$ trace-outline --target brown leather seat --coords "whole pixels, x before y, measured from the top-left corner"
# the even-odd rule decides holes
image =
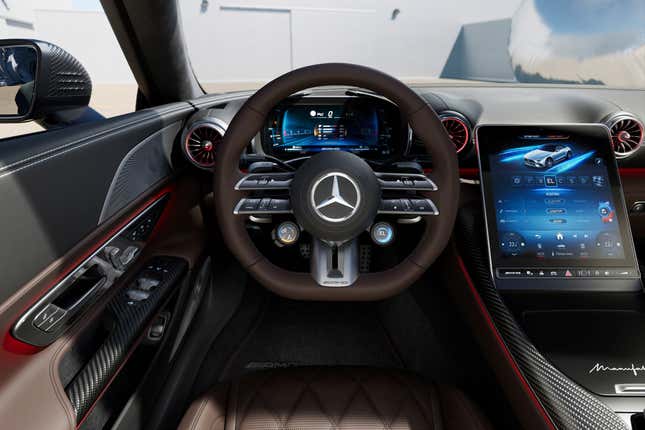
[[[330,368],[296,368],[266,371],[250,374],[235,382],[216,387],[201,398],[193,403],[180,424],[179,430],[252,430],[367,429],[434,429],[449,430],[458,429],[487,430],[492,427],[476,407],[457,389],[445,386],[423,383],[413,375],[396,371],[359,368]]]

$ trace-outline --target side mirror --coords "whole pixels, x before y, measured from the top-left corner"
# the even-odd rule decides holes
[[[33,120],[47,120],[50,116],[70,120],[82,115],[90,100],[92,85],[88,74],[81,64],[72,56],[61,48],[48,42],[25,39],[0,39],[0,122],[21,122]]]

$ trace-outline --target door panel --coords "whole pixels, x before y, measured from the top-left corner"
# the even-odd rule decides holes
[[[173,147],[185,119],[194,109],[189,103],[179,103],[152,110],[147,110],[104,121],[0,141],[0,196],[2,203],[0,214],[0,258],[3,276],[0,288],[0,414],[3,419],[2,427],[14,429],[75,429],[118,375],[137,345],[155,309],[137,321],[128,354],[120,365],[112,367],[112,374],[103,377],[104,386],[81,410],[70,403],[70,386],[62,386],[60,375],[61,364],[68,353],[82,345],[84,335],[109,313],[113,302],[155,256],[179,257],[191,271],[204,249],[203,229],[199,204],[202,195],[199,183],[188,173],[173,167]],[[83,315],[48,346],[34,347],[13,337],[12,330],[19,318],[80,264],[107,243],[154,201],[167,194],[168,199],[150,237],[134,262],[100,298],[85,309]],[[88,363],[80,362],[78,373],[87,372]],[[174,295],[188,283],[183,280]]]
[[[171,140],[168,135],[178,130],[182,121],[191,110],[189,104],[177,104],[160,109],[140,112],[106,120],[95,126],[85,125],[0,141],[0,159],[4,165],[0,170],[0,194],[3,208],[0,212],[0,260],[2,264],[3,281],[0,286],[0,303],[4,302],[20,287],[51,262],[62,255],[116,211],[170,172],[168,166]],[[168,157],[160,160],[145,162],[140,155],[154,155]],[[143,146],[131,153],[143,141]],[[140,176],[135,169],[143,171]]]

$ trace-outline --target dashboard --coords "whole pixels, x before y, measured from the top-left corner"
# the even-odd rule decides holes
[[[645,168],[645,151],[639,151],[643,139],[643,121],[645,108],[643,91],[564,86],[525,86],[483,84],[414,88],[439,115],[459,155],[460,168],[472,171],[478,168],[474,131],[477,126],[489,124],[604,124],[610,129],[615,153],[621,168]],[[387,100],[375,94],[355,88],[341,87],[323,87],[296,94],[277,106],[267,119],[265,127],[251,142],[247,154],[261,157],[267,155],[286,161],[296,160],[324,150],[337,149],[352,151],[369,160],[382,161],[396,160],[417,162],[425,168],[430,168],[432,164],[421,141],[412,134],[395,106]],[[252,93],[242,92],[203,97],[196,105],[197,110],[184,129],[181,148],[189,162],[199,168],[207,170],[212,168],[217,150],[229,122]]]
[[[625,291],[635,288],[640,275],[636,260],[632,235],[645,238],[645,193],[640,172],[645,172],[645,153],[642,149],[644,108],[643,91],[580,87],[484,85],[440,86],[415,89],[438,114],[457,152],[462,180],[477,187],[476,193],[484,197],[491,269],[499,288],[548,289],[552,280],[554,287],[601,291],[607,283],[597,277],[614,279],[613,286],[623,283]],[[426,153],[423,143],[412,133],[395,105],[380,96],[356,88],[326,87],[298,93],[276,106],[242,156],[245,167],[259,160],[295,165],[320,152],[334,150],[352,151],[379,169],[401,168],[422,173],[432,168],[432,160]],[[194,165],[210,171],[227,125],[252,93],[236,93],[208,97],[196,105],[197,112],[187,125],[182,136],[184,153]],[[207,163],[191,157],[194,151]]]

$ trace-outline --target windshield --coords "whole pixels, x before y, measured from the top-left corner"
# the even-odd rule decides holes
[[[645,88],[645,2],[638,0],[458,0],[451,1],[425,0],[381,1],[301,0],[264,1],[256,0],[219,1],[208,0],[179,0],[190,57],[196,74],[206,92],[219,92],[257,88],[280,74],[305,65],[327,62],[347,62],[367,65],[393,75],[411,85],[475,82],[487,82],[517,84],[579,84],[629,88]]]

